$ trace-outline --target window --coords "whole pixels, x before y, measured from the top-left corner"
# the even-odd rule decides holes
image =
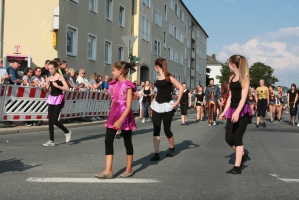
[[[112,21],[112,15],[113,17],[112,13],[113,7],[112,0],[106,0],[106,19],[110,21]]]
[[[196,70],[198,73],[199,69],[199,65],[200,64],[196,63]]]
[[[97,38],[96,36],[92,34],[88,34],[88,59],[91,60],[96,61],[96,54],[97,42]]]
[[[172,30],[174,30],[173,23],[171,22],[169,22],[169,33],[172,37],[174,35],[174,31]]]
[[[111,64],[111,60],[112,54],[111,50],[112,48],[112,43],[109,41],[105,40],[104,53],[104,62],[107,64]]]
[[[171,61],[173,61],[173,50],[170,46],[168,49],[168,59]]]
[[[176,39],[179,40],[180,40],[180,31],[177,27],[176,32]]]
[[[66,41],[67,41],[66,43],[67,55],[72,56],[77,56],[77,52],[78,36],[78,29],[74,27],[67,25],[67,31],[66,38],[67,36]]]
[[[173,12],[174,10],[174,4],[173,0],[170,0],[170,8]]]
[[[176,2],[174,5],[174,11],[177,15],[178,11],[178,4]]]
[[[178,35],[177,31],[178,31],[177,27],[174,27],[174,37],[177,38],[177,33]]]
[[[122,27],[126,26],[125,25],[125,8],[122,6],[120,6],[119,11],[119,25]]]
[[[183,65],[183,54],[180,54],[179,60],[179,64],[182,65]]]
[[[178,52],[175,50],[173,50],[173,55],[174,61],[175,63],[179,63],[179,59]]]
[[[181,19],[184,23],[185,18],[185,14],[183,10],[181,10]]]
[[[164,10],[164,20],[167,21],[167,5],[165,5]]]
[[[160,41],[156,39],[155,42],[154,46],[155,45],[154,47],[155,53],[155,54],[160,56],[161,54],[161,42]]]
[[[142,0],[143,4],[144,4],[148,7],[150,7],[150,0]]]
[[[162,27],[162,15],[160,11],[156,9],[155,14],[155,24],[159,26],[160,27]]]
[[[180,42],[183,43],[184,41],[184,36],[182,31],[180,31]]]
[[[148,19],[143,16],[142,17],[142,22],[141,26],[142,25],[141,29],[142,33],[141,36],[142,34],[142,39],[149,42],[150,34],[149,35],[150,28],[150,24],[149,19]]]
[[[124,59],[124,47],[119,45],[118,48],[118,59],[119,61],[123,61]]]
[[[187,39],[187,46],[190,50],[191,46],[191,42],[190,39]]]
[[[98,0],[89,0],[89,10],[96,13],[98,12]]]
[[[69,0],[76,3],[79,3],[79,0]]]
[[[166,44],[167,38],[167,34],[165,30],[164,33],[164,38],[163,36],[164,44],[164,48],[166,48],[167,42]]]
[[[190,68],[190,59],[187,59],[187,68]]]

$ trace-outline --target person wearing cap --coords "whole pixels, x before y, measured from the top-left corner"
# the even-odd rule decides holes
[[[7,69],[7,71],[10,76],[9,80],[10,84],[19,84],[23,83],[23,81],[19,75],[17,71],[18,67],[19,69],[20,64],[19,60],[17,58],[13,58],[11,62],[11,66]]]

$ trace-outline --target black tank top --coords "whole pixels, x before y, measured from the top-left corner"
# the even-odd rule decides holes
[[[184,92],[183,93],[180,103],[184,104],[188,103],[188,95],[190,91],[188,89]]]
[[[54,86],[53,87],[53,83],[50,81],[51,92],[49,93],[53,96],[58,96],[62,94],[63,92],[61,89],[57,88]],[[59,80],[57,80],[53,82],[56,82],[58,86],[63,86],[62,82]]]
[[[144,96],[142,101],[145,102],[151,101],[151,97],[150,96],[146,96],[145,98]],[[144,87],[144,89],[143,93],[147,95],[150,95],[150,89],[149,87],[147,91]]]
[[[196,94],[197,101],[203,102],[203,101],[205,94],[203,91],[201,94],[196,93],[198,94]]]
[[[158,91],[157,93],[156,100],[159,103],[163,103],[170,102],[172,100],[172,96],[173,88],[172,90],[173,84],[171,82],[167,82],[164,78],[164,80],[157,80],[154,85],[155,85]]]
[[[231,96],[232,94],[231,99],[231,108],[237,108],[241,99],[242,87],[240,82],[239,81],[233,82],[234,77],[233,76],[231,83],[230,82]]]

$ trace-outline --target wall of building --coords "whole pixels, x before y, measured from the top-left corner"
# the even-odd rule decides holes
[[[89,10],[89,1],[79,0],[79,3],[69,0],[60,0],[60,27],[58,31],[58,44],[57,49],[59,58],[68,61],[69,67],[72,67],[76,69],[86,68],[88,74],[95,72],[100,73],[104,75],[107,74],[111,75],[112,67],[114,62],[118,61],[118,47],[119,45],[124,47],[124,60],[128,60],[128,49],[122,40],[122,36],[129,36],[133,33],[131,31],[132,1],[112,0],[113,9],[112,20],[106,20],[106,1],[100,0],[98,2],[98,8],[96,13]],[[78,35],[77,56],[71,56],[67,55],[67,28],[69,25],[78,29]],[[88,37],[89,33],[95,35],[97,40],[96,57],[95,61],[88,58]],[[112,43],[110,64],[105,62],[104,61],[104,45],[106,40]],[[119,10],[120,6],[125,7],[125,26],[121,27],[119,24]]]
[[[44,62],[48,59],[57,57],[57,53],[56,49],[54,49],[52,44],[53,40],[52,25],[53,17],[53,13],[54,7],[59,5],[59,0],[28,0],[24,1],[16,0],[5,1],[4,28],[4,33],[3,42],[4,40],[3,53],[6,54],[14,54],[14,45],[19,45],[21,48],[20,53],[23,55],[31,55],[32,59],[31,67],[44,66]]]
[[[212,71],[208,74],[211,75],[208,77],[213,78],[214,78],[214,82],[215,84],[219,84],[219,79],[216,78],[216,76],[221,76],[221,71],[220,73],[221,67],[221,65],[208,65],[208,68],[212,69],[210,70]]]

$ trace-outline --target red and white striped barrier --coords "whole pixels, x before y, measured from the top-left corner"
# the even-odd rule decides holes
[[[4,85],[0,84],[0,104],[2,111],[0,114],[0,120],[5,121],[42,121],[48,119],[48,106],[46,102],[48,95],[43,89],[35,87],[20,86],[14,85]],[[111,101],[110,95],[108,95],[102,92],[94,91],[69,91],[65,93],[65,105],[61,112],[60,117],[62,119],[82,117],[107,116],[109,112],[109,108]],[[139,103],[137,99],[132,102],[132,109],[134,113],[139,113]]]
[[[107,116],[109,112],[109,108],[111,100],[111,97],[105,93],[103,92],[96,92],[90,91],[89,94],[88,103],[85,105],[87,105],[86,109],[85,116]]]
[[[46,101],[47,97],[47,93],[40,88],[31,87],[27,87],[14,85],[7,85],[6,88],[4,100],[3,104],[3,108],[2,121],[32,121],[47,120],[47,105]]]
[[[88,103],[88,98],[89,92],[87,91],[67,91],[69,92],[65,92],[65,105],[60,114],[60,118],[62,119],[75,118],[79,117],[83,117],[85,116],[87,101]]]

